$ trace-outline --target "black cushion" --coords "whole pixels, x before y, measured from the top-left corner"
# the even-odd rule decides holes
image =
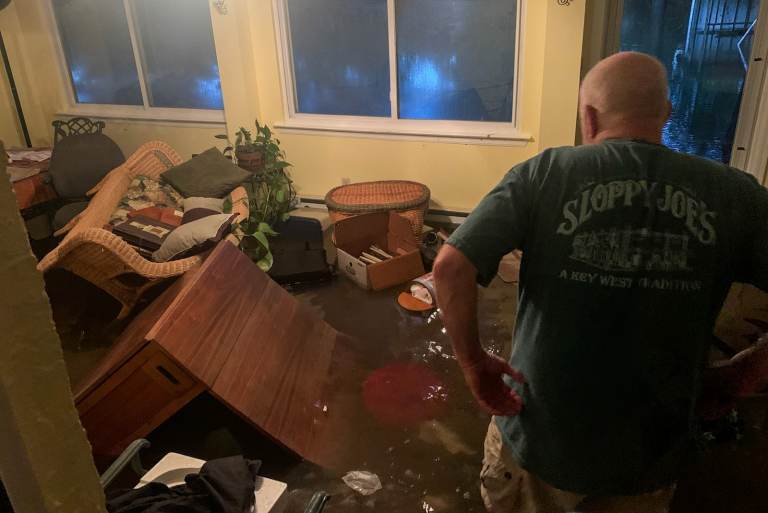
[[[223,198],[235,188],[253,176],[250,173],[240,168],[224,157],[220,151],[214,147],[179,165],[161,174],[162,178],[186,198],[191,197]]]
[[[56,211],[53,220],[53,229],[56,231],[62,228],[77,215],[86,209],[89,203],[85,201],[83,202],[74,202],[65,205]]]
[[[87,191],[93,187],[110,171],[125,162],[125,158],[122,152],[115,142],[105,135],[101,134],[85,134],[65,137],[56,144],[52,152],[49,172],[55,189],[59,196],[65,198],[81,198],[86,196]]]

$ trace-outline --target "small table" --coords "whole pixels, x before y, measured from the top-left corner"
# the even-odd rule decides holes
[[[19,209],[27,218],[30,209],[57,198],[58,196],[50,182],[50,176],[48,172],[50,159],[41,162],[29,161],[13,161],[8,164],[7,172],[11,180],[16,196]],[[34,151],[44,151],[48,148],[35,148]],[[17,148],[7,151],[19,151]]]

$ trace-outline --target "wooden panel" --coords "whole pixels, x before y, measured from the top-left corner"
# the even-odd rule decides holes
[[[341,457],[346,440],[353,436],[348,420],[361,410],[359,391],[365,366],[351,361],[359,348],[352,340],[338,333],[311,310],[279,286],[230,243],[220,243],[197,272],[179,281],[132,323],[113,350],[93,376],[84,383],[78,405],[84,425],[91,436],[95,452],[115,453],[134,438],[145,435],[205,388],[261,431],[300,455],[317,463],[333,466],[330,461]],[[167,376],[157,370],[158,358],[177,383],[169,384]]]
[[[273,282],[269,280],[255,314],[248,320],[231,354],[212,389],[213,394],[272,437],[295,452],[310,459],[318,429],[322,426],[317,423],[324,415],[322,394],[336,339],[338,334],[303,305]]]
[[[184,290],[147,335],[148,339],[156,342],[182,366],[204,383],[212,386],[245,324],[261,297],[261,290],[270,279],[231,243],[220,243],[202,265],[196,278],[186,286]],[[261,275],[254,275],[253,269],[257,270]]]
[[[114,372],[140,350],[144,347],[146,334],[151,330],[180,292],[194,277],[196,270],[191,270],[181,277],[133,320],[115,342],[108,353],[88,375],[74,387],[75,402],[79,403],[92,391],[102,383]]]
[[[105,455],[117,455],[134,439],[145,436],[198,394],[205,388],[191,376],[185,372],[157,347],[150,344],[134,356],[95,391],[77,405],[81,420],[91,442],[94,454]]]

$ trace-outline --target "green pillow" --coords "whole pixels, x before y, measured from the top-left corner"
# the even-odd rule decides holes
[[[185,197],[190,197],[194,196],[203,197],[222,198],[228,194],[235,188],[251,177],[250,173],[238,167],[225,157],[217,148],[213,147],[188,161],[161,174],[162,179],[170,184]]]

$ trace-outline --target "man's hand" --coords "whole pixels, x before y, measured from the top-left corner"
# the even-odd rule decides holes
[[[523,375],[514,369],[504,360],[496,356],[483,352],[483,356],[478,360],[461,366],[466,380],[471,391],[482,407],[493,415],[504,416],[514,416],[520,413],[523,406],[521,397],[503,381],[503,375],[508,375],[520,384],[525,382]]]

